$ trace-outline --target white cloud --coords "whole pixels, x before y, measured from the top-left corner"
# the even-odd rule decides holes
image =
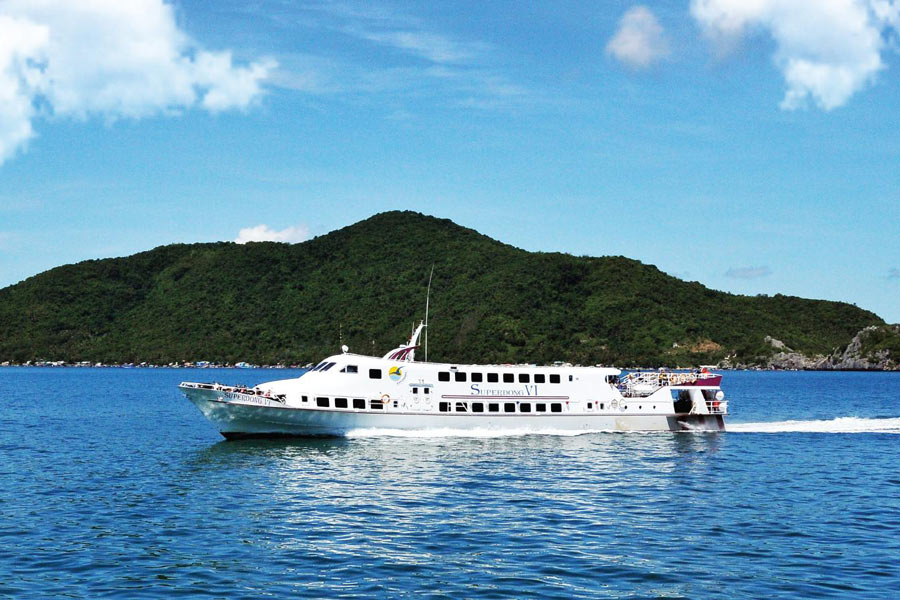
[[[423,31],[357,31],[356,34],[365,39],[410,53],[431,62],[440,64],[466,62],[481,54],[488,49],[485,45],[472,43],[465,44],[442,35]]]
[[[547,100],[534,90],[512,81],[496,67],[496,53],[490,43],[434,30],[431,23],[406,13],[389,4],[346,0],[339,2],[309,3],[300,10],[310,14],[303,25],[352,37],[369,45],[364,61],[296,54],[283,58],[284,68],[275,73],[276,83],[286,88],[315,94],[340,94],[346,97],[387,94],[386,104],[394,108],[408,99],[418,103],[427,98],[446,106],[496,111],[516,110]]]
[[[767,266],[761,266],[759,267],[733,267],[728,269],[725,274],[726,277],[741,279],[754,279],[769,276],[771,273],[771,269]]]
[[[15,153],[17,149],[33,136],[31,120],[35,110],[31,96],[23,91],[22,87],[34,84],[41,75],[39,68],[33,61],[41,55],[42,49],[47,45],[48,33],[47,28],[22,19],[16,19],[0,13],[0,164]]]
[[[717,40],[736,40],[748,32],[767,31],[773,38],[776,48],[773,60],[785,79],[787,87],[781,106],[784,110],[805,107],[810,101],[826,111],[844,105],[852,95],[874,80],[878,72],[884,68],[881,53],[885,46],[884,34],[900,25],[900,4],[895,0],[691,0],[691,13],[711,37]]]
[[[262,95],[261,85],[275,65],[270,59],[243,66],[235,65],[230,52],[210,52],[197,47],[177,25],[172,6],[162,0],[95,0],[74,2],[69,0],[1,0],[0,5],[0,163],[9,158],[33,136],[33,122],[36,117],[72,117],[137,118],[199,106],[213,112],[232,109],[246,109]]]
[[[288,227],[280,231],[273,230],[263,223],[254,227],[244,228],[240,230],[238,236],[234,241],[239,244],[244,244],[250,242],[272,241],[277,242],[296,243],[304,241],[309,238],[309,229],[304,225]]]
[[[606,46],[606,52],[621,62],[633,68],[646,68],[669,55],[669,46],[663,29],[652,12],[647,7],[638,5],[630,9],[623,15],[616,33]]]

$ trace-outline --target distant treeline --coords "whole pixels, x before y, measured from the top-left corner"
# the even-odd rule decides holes
[[[764,340],[768,335],[805,354],[827,354],[847,344],[864,326],[884,324],[877,315],[848,304],[777,295],[749,297],[713,291],[696,282],[684,282],[653,267],[624,257],[589,258],[557,253],[532,253],[508,246],[452,222],[411,212],[388,212],[298,245],[275,243],[169,245],[123,258],[96,260],[58,267],[0,291],[0,361],[56,360],[120,363],[197,361],[303,364],[337,352],[342,342],[358,353],[380,354],[406,340],[414,324],[423,317],[428,276],[434,264],[428,343],[429,360],[484,363],[548,363],[559,360],[584,364],[646,365],[691,365],[716,362],[727,356],[742,364],[761,363],[776,350]]]

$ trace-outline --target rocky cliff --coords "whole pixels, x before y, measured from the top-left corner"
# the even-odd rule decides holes
[[[836,348],[830,355],[819,354],[810,356],[792,349],[783,342],[771,336],[765,336],[764,341],[776,351],[764,361],[764,367],[770,369],[799,370],[900,370],[900,325],[878,325],[866,327],[858,332],[845,347]],[[756,365],[731,363],[726,359],[719,366],[738,368],[751,368]]]

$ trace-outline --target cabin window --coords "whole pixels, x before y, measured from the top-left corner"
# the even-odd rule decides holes
[[[538,384],[542,384],[545,383],[545,375],[543,374],[535,374],[534,377],[534,383]]]
[[[499,412],[499,404],[497,403],[489,403],[488,406],[488,412]]]
[[[521,373],[518,375],[518,379],[519,383],[530,383],[530,375],[527,373]]]
[[[562,407],[561,403],[551,403],[551,412],[554,413],[561,413],[562,411]]]
[[[514,374],[510,373],[504,373],[503,376],[503,382],[506,383],[513,383],[514,381]]]
[[[571,383],[573,380],[573,375],[569,375],[568,378],[568,379]]]
[[[369,405],[370,409],[375,409],[380,410],[384,408],[384,403],[379,399],[372,399],[374,400],[370,400]]]
[[[456,412],[468,412],[468,406],[466,402],[456,402],[455,409]]]
[[[549,382],[552,384],[556,384],[560,383],[560,375],[558,374],[550,374],[549,377]]]
[[[329,398],[325,397],[317,397],[316,399],[316,403],[318,407],[326,408],[329,407]]]
[[[413,387],[412,389],[412,393],[414,394],[418,394],[418,387]]]
[[[442,412],[447,412],[449,411],[450,403],[448,402],[440,402],[439,405],[439,411]]]
[[[323,368],[327,363],[324,361],[322,362],[321,362],[311,369],[312,372],[317,371]]]
[[[451,381],[450,380],[450,373],[445,371],[443,371],[438,373],[438,381],[447,382]]]
[[[474,382],[481,382],[483,381],[483,377],[482,373],[478,372],[474,372],[472,373],[471,374],[471,381]]]
[[[350,373],[354,374],[358,373],[358,369],[357,365],[346,365],[341,371],[341,372],[346,373]]]
[[[516,407],[515,403],[505,403],[504,406],[504,412],[511,413],[515,412]]]
[[[369,369],[369,378],[372,379],[381,379],[382,377],[382,373],[381,369],[373,368],[374,369]]]
[[[587,404],[587,408],[588,410],[592,410],[593,406],[592,402],[588,402]]]
[[[338,408],[344,408],[344,409],[348,408],[348,399],[346,398],[335,398],[335,407]]]
[[[321,370],[322,372],[327,371],[334,366],[335,366],[336,363],[334,362],[328,362]]]
[[[353,408],[356,409],[365,409],[365,399],[364,399],[357,398],[353,399]]]
[[[487,373],[487,382],[492,383],[496,383],[499,381],[499,377],[497,373]]]
[[[308,397],[306,396],[301,396],[302,402],[308,402]]]
[[[424,387],[423,390],[424,394],[429,394],[430,392],[430,388],[428,387]]]
[[[536,412],[546,412],[546,404],[544,403],[539,403],[535,405]]]
[[[531,411],[531,404],[529,403],[521,403],[519,407],[520,408],[520,412],[525,413],[530,413]]]
[[[479,402],[475,402],[477,403],[472,403],[472,412],[475,413],[483,413],[484,411],[484,404]]]
[[[454,378],[456,382],[465,382],[466,380],[466,373],[464,372],[457,372],[454,374]]]
[[[605,406],[605,404],[601,402],[600,404],[599,402],[599,408],[600,410],[604,410]]]

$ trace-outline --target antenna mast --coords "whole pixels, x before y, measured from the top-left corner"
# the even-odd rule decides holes
[[[432,266],[428,284],[426,299],[425,327],[424,333],[425,335],[424,345],[425,357],[425,362],[429,361],[428,360],[428,317],[429,311],[430,291],[432,280],[434,268],[434,262]]]

